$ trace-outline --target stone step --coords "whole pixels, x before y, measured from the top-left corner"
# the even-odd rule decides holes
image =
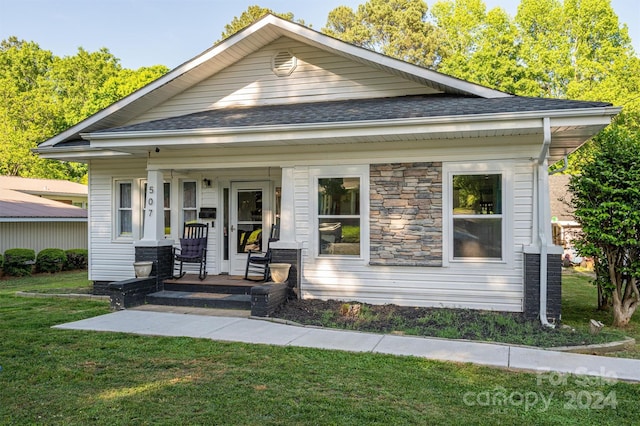
[[[145,301],[149,304],[175,306],[182,306],[212,308],[231,309],[238,309],[251,310],[251,295],[247,294],[238,294],[220,293],[202,292],[174,291],[164,290],[157,292],[148,294]]]

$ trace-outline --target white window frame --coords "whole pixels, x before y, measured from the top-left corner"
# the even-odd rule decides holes
[[[129,242],[135,240],[138,236],[138,230],[135,222],[138,220],[136,212],[136,205],[137,195],[139,192],[136,179],[130,178],[117,178],[113,180],[113,216],[112,227],[113,225],[112,238],[115,241],[120,241]],[[121,217],[120,213],[125,210],[131,211],[131,233],[127,235],[120,234]],[[128,184],[131,186],[131,193],[130,208],[121,208],[120,204],[121,194],[121,185]]]
[[[370,243],[369,224],[369,164],[365,165],[356,165],[334,166],[317,167],[309,169],[310,211],[309,247],[312,258],[318,261],[339,261],[363,263],[368,264],[370,255],[369,250]],[[327,178],[359,178],[360,182],[360,256],[328,254],[320,254],[318,230],[319,228],[319,221],[323,216],[318,213],[318,207],[319,179],[325,179]]]
[[[512,264],[514,247],[513,243],[513,226],[512,221],[514,205],[513,176],[511,162],[506,161],[498,163],[488,162],[443,163],[443,251],[444,255],[443,266],[462,264]],[[478,174],[501,175],[502,197],[501,201],[503,213],[491,215],[453,215],[453,177],[457,175],[480,175]],[[501,248],[502,258],[454,258],[454,229],[453,222],[454,218],[461,219],[479,217],[485,219],[492,217],[501,219]]]
[[[180,215],[179,226],[182,227],[183,222],[186,222],[185,217],[185,211],[195,211],[195,221],[198,222],[199,191],[198,184],[198,180],[194,179],[183,179],[185,180],[180,180],[179,187],[180,194],[179,198],[180,206]],[[185,183],[193,183],[195,186],[195,207],[185,207]],[[182,232],[178,229],[178,233]]]

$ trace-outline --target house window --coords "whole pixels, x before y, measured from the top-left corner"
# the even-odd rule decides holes
[[[453,259],[484,259],[499,260],[503,259],[503,174],[452,174],[450,183],[451,193],[451,228],[453,232]]]
[[[331,177],[329,178],[318,178],[317,182],[318,204],[318,251],[319,255],[361,256],[361,210],[360,206],[361,186],[360,177]]]
[[[117,237],[124,237],[131,238],[133,235],[133,228],[132,189],[133,189],[131,181],[116,181],[116,188],[117,195],[116,231]]]
[[[184,223],[192,223],[197,221],[197,214],[196,191],[196,181],[186,181],[182,183],[182,215]]]

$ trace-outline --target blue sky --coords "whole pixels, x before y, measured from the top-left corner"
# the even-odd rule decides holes
[[[25,40],[32,41],[59,56],[74,55],[79,46],[91,52],[105,46],[119,59],[124,67],[129,68],[162,64],[172,68],[188,60],[210,47],[220,37],[225,25],[251,5],[258,4],[278,12],[293,12],[297,19],[302,19],[316,30],[320,30],[326,22],[329,11],[342,4],[354,8],[367,0],[136,0],[0,0],[0,40],[13,35]],[[627,23],[636,52],[640,54],[640,3],[636,0],[612,0],[613,7],[622,22]],[[519,0],[484,0],[487,7],[502,6],[511,16],[515,14]],[[428,5],[436,1],[427,0]]]

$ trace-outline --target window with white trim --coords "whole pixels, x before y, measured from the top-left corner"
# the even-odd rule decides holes
[[[197,187],[195,181],[182,181],[182,218],[185,223],[193,223],[197,221]]]
[[[115,234],[117,238],[133,238],[133,182],[129,180],[127,181],[115,181],[116,193],[116,219]]]
[[[490,172],[486,173],[454,173],[450,174],[449,186],[450,190],[450,220],[449,225],[452,232],[451,251],[453,260],[481,259],[486,260],[502,260],[504,247],[503,184],[503,174]]]
[[[361,214],[361,180],[359,176],[353,177],[321,177],[317,178],[318,216],[318,227],[317,231],[319,255],[329,255],[352,256],[361,257],[361,235],[362,231]]]

